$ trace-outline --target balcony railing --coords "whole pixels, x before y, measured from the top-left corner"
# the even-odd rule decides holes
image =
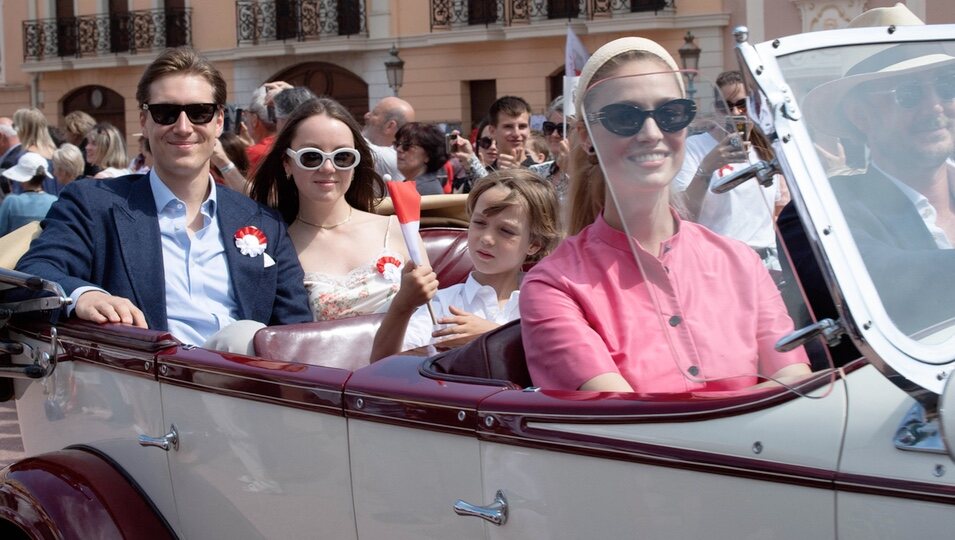
[[[58,57],[77,57],[105,55],[115,53],[136,53],[183,45],[191,45],[191,8],[140,10],[122,13],[89,15],[83,16],[23,21],[24,61],[37,61]]]
[[[305,41],[338,36],[367,35],[364,0],[238,0],[236,4],[237,22],[237,44],[258,44],[263,42],[289,40]]]
[[[587,20],[609,18],[629,13],[658,11],[674,7],[675,0],[430,0],[432,30],[444,30],[474,25],[487,25],[510,26],[554,19]]]

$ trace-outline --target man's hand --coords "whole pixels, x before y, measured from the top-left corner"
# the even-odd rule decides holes
[[[454,306],[449,306],[449,310],[454,316],[439,319],[437,323],[449,326],[433,332],[432,336],[436,338],[448,336],[452,336],[456,339],[465,338],[472,338],[485,333],[498,327],[499,325],[458,308]]]
[[[74,312],[78,318],[96,323],[121,323],[147,329],[146,321],[142,311],[126,298],[110,295],[96,290],[83,293],[77,300]]]
[[[498,156],[497,163],[498,169],[511,169],[520,168],[520,162],[516,157],[508,153],[500,152]]]
[[[265,105],[273,104],[275,95],[283,90],[293,88],[292,85],[284,81],[275,81],[262,84],[266,91]]]

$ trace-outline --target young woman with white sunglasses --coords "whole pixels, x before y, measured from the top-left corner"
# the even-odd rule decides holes
[[[374,215],[373,210],[384,190],[382,179],[375,171],[372,155],[356,121],[342,105],[328,98],[318,98],[302,104],[293,113],[253,177],[250,197],[278,210],[289,225],[288,231],[305,272],[305,282],[315,320],[337,319],[386,310],[399,287],[401,270],[408,256],[397,220],[392,217]]]

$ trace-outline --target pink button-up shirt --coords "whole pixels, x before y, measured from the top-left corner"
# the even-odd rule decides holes
[[[562,242],[555,252],[536,265],[523,279],[520,300],[523,340],[530,374],[536,386],[555,389],[577,389],[585,382],[603,373],[619,373],[637,392],[648,393],[738,389],[758,383],[757,375],[771,375],[787,365],[809,362],[802,348],[786,353],[775,352],[774,342],[794,329],[778,290],[755,252],[745,245],[690,222],[678,221],[678,232],[662,244],[660,257],[639,250],[645,277],[637,266],[625,233],[609,226],[602,216],[579,234]]]

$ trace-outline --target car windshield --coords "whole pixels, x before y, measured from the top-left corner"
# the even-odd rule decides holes
[[[752,179],[729,193],[713,194],[711,187],[769,156],[769,148],[745,117],[745,96],[730,95],[728,85],[719,88],[696,74],[662,71],[658,61],[633,60],[620,63],[609,76],[589,86],[582,97],[582,112],[607,191],[606,205],[593,230],[605,236],[602,240],[629,254],[624,271],[611,266],[609,271],[620,274],[624,301],[617,316],[630,322],[624,330],[638,336],[629,342],[640,351],[616,352],[638,356],[637,391],[658,392],[743,390],[775,378],[791,382],[809,373],[807,352],[800,346],[784,353],[776,349],[777,341],[792,333],[794,325],[779,289],[787,285],[786,260],[777,251],[774,217],[784,199],[784,180],[768,175],[763,186]],[[828,356],[821,350],[812,365],[818,371],[830,367]],[[612,343],[618,335],[604,338]]]
[[[889,333],[928,347],[955,341],[955,201],[955,162],[951,161],[955,145],[955,46],[944,42],[915,42],[907,43],[844,46],[790,54],[779,59],[779,65],[802,110],[816,154],[850,232],[860,265],[855,275],[861,289],[871,291],[868,309],[877,325],[884,317]]]

